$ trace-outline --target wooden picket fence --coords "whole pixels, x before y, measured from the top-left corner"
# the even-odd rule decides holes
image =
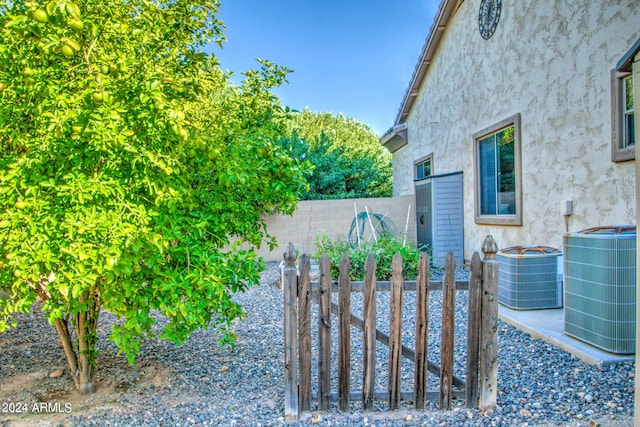
[[[372,253],[365,262],[365,282],[351,282],[349,277],[350,261],[346,254],[341,258],[339,281],[333,283],[330,276],[330,262],[326,253],[320,260],[320,282],[310,282],[310,261],[307,255],[302,256],[297,269],[295,248],[290,244],[286,252],[283,275],[284,309],[285,418],[288,422],[298,420],[302,412],[311,410],[312,397],[316,400],[318,410],[329,410],[331,401],[337,401],[338,410],[349,411],[351,401],[361,400],[363,409],[372,409],[374,401],[386,400],[390,410],[397,409],[401,399],[413,402],[414,409],[424,409],[426,400],[434,400],[440,409],[449,409],[454,398],[465,400],[466,406],[490,409],[496,406],[497,392],[498,267],[495,256],[498,247],[491,236],[487,236],[483,244],[484,260],[475,251],[471,263],[470,277],[468,281],[456,281],[453,255],[449,254],[446,261],[444,279],[440,281],[429,281],[429,258],[425,253],[420,257],[417,280],[405,281],[402,276],[402,259],[398,253],[393,259],[391,281],[378,283],[375,278],[376,264]],[[454,376],[454,334],[455,292],[462,289],[469,291],[466,377],[463,379]],[[428,360],[429,291],[442,291],[442,327],[440,347],[440,366]],[[364,332],[362,392],[351,392],[351,326]],[[415,350],[402,345],[402,303],[409,291],[414,291],[416,300]],[[376,340],[389,347],[388,374],[388,386],[386,390],[375,390]],[[317,393],[312,396],[312,363],[310,305],[312,301],[318,303],[318,318]],[[390,292],[389,336],[376,329],[376,292]],[[331,313],[337,314],[337,371],[338,393],[331,392]],[[414,361],[413,391],[406,392],[400,391],[400,376],[401,356]],[[364,320],[351,314],[351,292],[364,292]],[[426,391],[428,371],[439,377],[439,390]],[[338,292],[338,304],[332,302],[332,292]]]

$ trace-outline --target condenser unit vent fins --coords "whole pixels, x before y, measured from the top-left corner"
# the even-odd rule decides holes
[[[499,302],[508,307],[521,310],[530,309],[545,309],[562,307],[562,288],[558,278],[558,257],[562,254],[557,249],[544,246],[518,246],[504,249],[499,251],[496,257],[499,263]]]
[[[569,335],[609,352],[621,354],[633,354],[635,350],[636,280],[636,226],[611,226],[594,228],[576,233],[569,233],[564,236],[565,331]]]

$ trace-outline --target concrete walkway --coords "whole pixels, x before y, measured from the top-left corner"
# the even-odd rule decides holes
[[[513,310],[499,303],[499,319],[528,333],[534,337],[564,350],[572,354],[587,363],[593,365],[607,364],[636,359],[634,355],[620,355],[607,352],[564,334],[564,312],[563,308],[557,309],[531,310]]]

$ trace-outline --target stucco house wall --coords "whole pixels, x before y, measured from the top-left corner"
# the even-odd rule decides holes
[[[561,247],[563,233],[606,224],[636,224],[635,161],[615,162],[611,160],[612,126],[611,71],[640,35],[640,8],[637,0],[568,1],[542,0],[531,1],[503,0],[500,20],[493,37],[485,41],[478,32],[478,13],[480,0],[464,0],[451,16],[407,118],[407,144],[393,153],[394,196],[414,194],[414,161],[433,152],[432,174],[464,171],[464,195],[465,259],[487,234],[492,234],[500,247],[529,244]],[[476,224],[474,209],[474,134],[516,114],[520,114],[521,126],[523,218],[521,226],[487,225]],[[565,216],[566,201],[573,201],[573,215]]]

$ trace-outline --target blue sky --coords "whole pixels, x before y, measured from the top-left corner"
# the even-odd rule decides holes
[[[283,105],[299,110],[307,108],[315,112],[341,113],[366,124],[379,136],[392,126],[440,2],[436,0],[370,1],[360,0],[222,0],[220,17],[226,26],[227,41],[221,51],[216,45],[205,49],[218,57],[222,68],[233,71],[240,80],[241,72],[260,66],[254,58],[263,58],[295,70],[288,77],[289,83],[275,90]]]

